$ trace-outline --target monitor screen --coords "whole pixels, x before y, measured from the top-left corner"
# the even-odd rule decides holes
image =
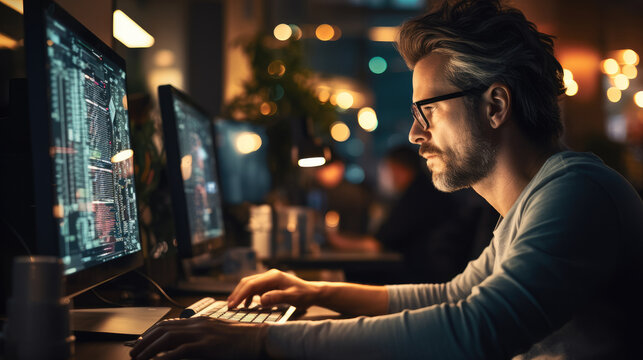
[[[58,228],[60,252],[65,266],[65,275],[141,250],[138,232],[136,197],[134,186],[132,151],[130,143],[127,107],[126,76],[125,70],[63,23],[47,13],[45,17],[46,22],[48,85],[50,91],[51,149],[55,187],[53,214]]]
[[[143,261],[139,233],[133,162],[127,106],[126,68],[124,60],[54,2],[38,1],[25,2],[25,25],[29,104],[36,212],[37,253],[59,256],[63,260],[68,294],[74,294],[92,287],[141,265]]]
[[[224,228],[221,201],[221,190],[218,178],[217,159],[215,153],[212,122],[211,118],[186,95],[167,85],[159,88],[168,163],[168,173],[173,191],[173,200],[175,212],[177,235],[180,251],[183,244],[189,242],[191,256],[212,250],[222,245],[220,241],[224,233]]]

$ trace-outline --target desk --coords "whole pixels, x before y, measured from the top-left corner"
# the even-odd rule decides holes
[[[131,359],[129,355],[131,348],[124,345],[125,341],[130,340],[135,337],[127,337],[116,335],[99,334],[95,336],[89,335],[81,335],[77,340],[75,344],[76,351],[75,360],[110,360]],[[340,314],[330,310],[316,306],[311,306],[306,313],[295,319],[302,320],[313,320],[332,319],[343,318]],[[165,318],[177,317],[182,309],[174,307]],[[188,299],[181,299],[183,303]],[[200,298],[194,298],[193,302]]]

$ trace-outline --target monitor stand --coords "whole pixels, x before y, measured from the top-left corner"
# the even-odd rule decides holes
[[[118,308],[75,309],[70,311],[70,326],[72,331],[79,332],[104,333],[128,335],[140,335],[166,315],[170,311],[171,307],[122,307]]]

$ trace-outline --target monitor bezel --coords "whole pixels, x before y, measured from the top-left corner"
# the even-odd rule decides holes
[[[189,259],[208,254],[215,254],[225,248],[224,238],[225,234],[225,227],[223,223],[221,235],[209,238],[198,244],[192,244],[192,240],[183,181],[180,169],[181,160],[178,140],[177,121],[173,103],[174,97],[194,108],[209,120],[208,127],[213,140],[211,151],[215,162],[215,177],[219,187],[221,195],[219,200],[221,209],[223,211],[223,197],[219,173],[220,169],[218,156],[216,148],[216,134],[213,117],[190,97],[183,92],[170,85],[160,85],[158,89],[159,102],[163,126],[163,130],[167,161],[167,172],[170,185],[174,216],[177,245],[179,256],[185,259]]]
[[[53,218],[54,190],[55,186],[52,159],[50,153],[52,130],[50,112],[48,87],[42,84],[49,84],[46,53],[46,13],[67,26],[81,38],[107,57],[126,72],[125,60],[61,7],[52,1],[46,0],[25,0],[24,7],[25,47],[27,63],[27,70],[29,113],[34,181],[34,188],[36,235],[36,253],[60,257],[59,243],[60,239],[59,230]],[[69,298],[144,265],[142,245],[141,250],[79,271],[65,276],[65,293]],[[141,243],[140,232],[137,236]]]

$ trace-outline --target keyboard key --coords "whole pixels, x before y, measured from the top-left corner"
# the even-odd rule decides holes
[[[235,311],[227,311],[219,317],[219,319],[226,320],[230,319],[235,313]]]
[[[239,321],[242,322],[253,322],[251,321],[255,319],[254,318],[259,314],[256,312],[250,312],[244,317]]]
[[[263,312],[265,313],[261,313],[251,322],[256,323],[260,323],[264,322],[269,315],[269,313],[267,313]]]
[[[233,321],[238,321],[242,319],[243,317],[247,315],[247,313],[245,312],[238,312],[229,319]]]
[[[275,322],[280,318],[282,314],[279,312],[272,312],[266,319],[265,321],[268,322]]]

